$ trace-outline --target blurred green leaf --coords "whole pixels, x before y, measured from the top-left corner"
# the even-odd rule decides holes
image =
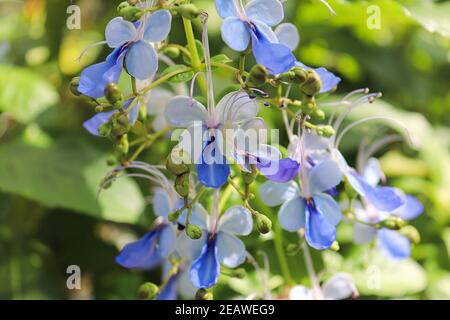
[[[106,166],[106,156],[94,148],[78,139],[64,138],[46,147],[38,147],[29,145],[21,141],[17,141],[6,144],[0,146],[0,189],[6,192],[18,194],[25,197],[42,203],[50,207],[57,207],[70,209],[91,215],[97,218],[119,222],[130,223],[136,223],[141,213],[144,205],[143,197],[137,186],[132,180],[124,178],[114,183],[111,188],[102,192],[98,199],[96,199],[99,183],[106,173],[112,169]]]
[[[8,112],[18,121],[24,123],[30,122],[47,109],[57,103],[59,100],[58,94],[55,88],[39,75],[29,69],[0,65],[0,74],[5,75],[0,78],[0,110]]]
[[[442,3],[434,3],[430,1],[423,1],[419,3],[414,5],[408,6],[407,5],[405,9],[408,15],[410,16],[418,22],[427,30],[433,33],[435,32],[445,37],[450,38],[450,2]]]
[[[180,73],[175,76],[171,77],[168,82],[177,83],[182,83],[190,81],[194,76],[194,71],[191,70],[186,72]],[[185,69],[187,67],[184,65],[175,65],[167,68],[162,72],[161,76],[164,76],[171,73],[181,69]]]

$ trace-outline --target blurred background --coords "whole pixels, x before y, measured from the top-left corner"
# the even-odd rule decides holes
[[[90,0],[73,1],[81,10],[81,29],[70,30],[67,26],[69,0],[0,0],[0,299],[135,299],[139,285],[146,281],[159,283],[160,271],[134,272],[122,269],[114,263],[115,255],[124,244],[140,236],[148,230],[154,217],[149,203],[150,185],[129,179],[120,180],[96,200],[99,182],[110,169],[107,164],[111,145],[107,139],[95,139],[82,129],[82,122],[94,114],[92,106],[68,93],[68,84],[85,66],[101,60],[110,52],[106,46],[93,47],[78,63],[77,58],[86,47],[104,39],[103,31],[108,21],[116,15],[116,8],[120,1]],[[286,4],[286,20],[297,24],[301,34],[301,43],[295,54],[308,66],[325,66],[344,79],[332,100],[355,89],[366,87],[383,92],[383,100],[351,114],[350,121],[369,115],[386,115],[403,120],[418,142],[416,150],[398,142],[378,154],[391,184],[417,196],[426,206],[425,214],[412,223],[421,232],[422,242],[412,250],[412,258],[396,264],[371,262],[372,269],[367,267],[367,256],[373,254],[370,247],[351,244],[351,226],[342,223],[338,231],[340,252],[313,252],[316,270],[328,272],[346,271],[353,275],[363,298],[450,299],[450,37],[450,1],[408,0],[351,1],[328,0],[338,15],[332,16],[319,0],[289,0]],[[286,289],[270,236],[262,238],[256,235],[244,240],[249,251],[265,250],[270,260],[270,286],[281,298]],[[259,286],[250,265],[247,280],[224,279],[215,291],[216,298],[230,298],[248,295]],[[213,1],[193,1],[211,14],[209,28],[212,54],[223,53],[234,59],[238,56],[226,48],[220,37],[220,20],[216,15]],[[362,134],[383,131],[379,125],[360,128],[348,135],[343,145],[344,153],[353,160]],[[140,159],[157,165],[166,156],[171,147],[167,141],[159,140]],[[293,282],[309,285],[301,256],[288,257]],[[81,268],[81,290],[67,290],[67,267],[75,264]],[[170,42],[186,44],[180,18],[174,18]],[[276,111],[268,109],[263,111],[271,127],[281,127],[281,119]],[[234,83],[229,73],[216,73],[217,88]],[[381,286],[369,286],[367,277],[373,271],[380,280]],[[286,233],[283,246],[294,240],[294,236]],[[379,24],[367,20],[379,11]],[[255,203],[268,214],[274,216],[276,212]]]

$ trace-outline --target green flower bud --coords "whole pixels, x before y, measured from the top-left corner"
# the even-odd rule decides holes
[[[257,213],[256,216],[256,227],[259,233],[260,232],[262,234],[266,234],[270,232],[272,228],[272,221],[266,216],[260,213]]]
[[[321,85],[321,80],[319,76],[316,72],[312,70],[308,70],[306,79],[302,85],[301,86],[302,91],[307,95],[311,96],[315,96],[316,95],[320,92],[322,84]]]
[[[267,70],[263,65],[258,64],[254,66],[251,68],[247,81],[249,85],[258,87],[263,85],[267,82],[269,75],[268,71]]]
[[[389,217],[379,223],[380,226],[391,230],[399,230],[404,227],[406,226],[406,222],[402,219],[396,216],[389,216]]]
[[[178,176],[175,181],[175,189],[178,194],[183,198],[185,198],[189,196],[190,186],[190,175],[189,173],[185,173],[183,174]]]
[[[177,7],[177,12],[184,18],[191,20],[197,18],[200,14],[200,10],[193,4],[184,4]]]
[[[130,6],[131,5],[127,2],[129,1],[124,1],[120,3],[117,8],[117,12],[120,13],[121,10],[125,8]]]
[[[293,256],[297,255],[300,250],[299,245],[297,244],[293,244],[291,243],[286,247],[286,251],[287,255],[292,256]]]
[[[233,270],[230,276],[236,278],[240,279],[244,279],[246,275],[246,270],[243,268],[239,268],[234,270]]]
[[[98,113],[103,112],[104,110],[104,106],[102,105],[97,105],[95,108],[95,112]]]
[[[317,108],[311,113],[312,118],[315,120],[319,121],[323,121],[325,118],[325,113],[324,111]]]
[[[128,0],[127,2],[131,5],[133,6],[137,4],[138,2],[138,0]]]
[[[160,52],[165,55],[172,59],[175,59],[179,57],[181,52],[179,48],[173,47],[166,47]]]
[[[332,137],[335,133],[335,131],[332,126],[328,125],[324,125],[326,126],[317,126],[316,128],[316,132],[319,136],[327,138]]]
[[[112,135],[116,137],[120,137],[124,135],[130,131],[131,127],[128,116],[125,114],[119,114],[115,117],[113,117],[112,122]]]
[[[278,76],[277,75],[277,80],[288,83],[292,82],[292,80],[295,76],[295,73],[293,71],[289,71],[284,73],[283,73]]]
[[[126,134],[122,136],[121,137],[118,144],[115,146],[115,150],[121,157],[125,157],[128,154],[129,150],[129,146],[128,137]]]
[[[139,8],[134,6],[130,6],[128,3],[128,6],[126,6],[120,9],[119,14],[121,16],[126,20],[132,22],[134,22],[140,19],[142,15],[142,10]]]
[[[407,225],[400,229],[399,233],[405,236],[414,244],[419,244],[421,240],[421,238],[420,234],[416,228],[410,225]]]
[[[118,85],[114,83],[110,83],[108,84],[107,84],[104,90],[105,97],[109,103],[113,104],[111,105],[116,105],[123,100],[123,96],[121,91]]]
[[[198,300],[213,300],[213,293],[206,289],[200,289],[196,292],[195,299]]]
[[[244,172],[243,170],[242,174],[243,180],[246,185],[250,185],[255,182],[256,179],[258,175],[258,171],[254,170],[251,172]]]
[[[189,157],[187,153],[185,151],[181,150],[173,150],[166,160],[166,167],[168,171],[169,171],[176,176],[180,176],[181,175],[189,172],[189,166],[185,163],[189,163]]]
[[[81,94],[78,90],[79,83],[80,77],[76,77],[72,79],[70,83],[70,91],[73,95],[77,96],[80,96]]]
[[[188,224],[186,229],[186,233],[189,237],[190,238],[194,240],[200,239],[202,235],[202,229],[196,225]]]
[[[336,252],[340,250],[340,246],[338,242],[336,241],[335,240],[329,249],[332,251],[335,251]]]
[[[291,80],[294,84],[302,85],[306,80],[308,73],[307,75],[307,71],[299,67],[295,67],[291,69],[291,71],[293,74],[293,76]]]
[[[112,131],[113,126],[111,122],[107,122],[98,127],[98,132],[99,136],[104,137],[109,137]]]
[[[144,284],[140,286],[138,294],[139,294],[139,298],[143,300],[154,300],[158,294],[159,292],[159,288],[156,284],[148,282],[149,283],[144,283]]]
[[[174,223],[178,222],[179,219],[181,215],[184,210],[184,208],[180,209],[174,212],[169,214],[168,217],[169,221]]]

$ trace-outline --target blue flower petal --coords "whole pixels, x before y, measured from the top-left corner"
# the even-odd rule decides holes
[[[249,2],[247,6],[245,7],[245,11],[250,20],[257,20],[265,23],[270,26],[278,25],[284,18],[284,13],[283,6],[279,0],[254,0]]]
[[[341,221],[342,217],[341,209],[339,204],[329,195],[324,193],[320,194],[314,196],[314,200],[316,207],[317,211],[319,211],[323,216],[328,223],[335,226]]]
[[[196,165],[198,175],[198,179],[201,183],[207,187],[214,188],[220,188],[227,180],[230,174],[230,168],[226,161],[225,157],[220,154],[220,150],[216,143],[210,141],[204,149],[202,155],[201,159],[201,163]],[[218,161],[216,160],[206,162],[205,158],[209,159],[212,157],[208,156],[211,155],[215,159],[219,159]]]
[[[194,286],[198,288],[209,288],[217,283],[220,272],[220,266],[218,258],[216,240],[208,241],[204,246],[201,254],[193,263],[190,270],[190,275],[191,281]]]
[[[132,41],[135,36],[137,31],[134,25],[130,22],[125,20],[121,17],[116,17],[110,21],[106,27],[105,32],[105,38],[109,47],[113,48],[117,48],[121,46],[130,41]]]
[[[149,15],[149,16],[145,22],[145,29],[143,39],[150,42],[158,42],[162,41],[167,37],[170,32],[171,26],[172,16],[168,10],[159,10]]]
[[[234,268],[240,265],[245,261],[246,257],[246,253],[245,246],[241,240],[234,236],[225,232],[219,232],[217,239],[217,246],[218,258],[222,264],[230,268]]]
[[[355,179],[349,179],[352,185],[359,194],[364,197],[374,206],[378,209],[382,211],[390,212],[404,205],[405,201],[396,189],[389,187],[374,187],[367,183],[363,177],[353,171],[349,176],[353,177]]]
[[[161,257],[167,258],[175,249],[176,234],[175,233],[174,226],[171,224],[166,224],[161,230],[159,234],[158,245],[158,250]]]
[[[116,258],[116,263],[117,263],[126,268],[140,269],[143,270],[150,269],[156,266],[160,261],[161,257],[159,252],[157,249],[157,243],[159,235],[159,230],[152,230],[137,241],[132,243],[128,244],[124,247]]]
[[[340,183],[342,179],[342,175],[341,171],[337,162],[333,160],[326,159],[316,165],[310,170],[309,175],[309,186],[311,194],[320,193],[329,190],[336,186]]]
[[[284,24],[280,24],[275,30],[275,33],[277,37],[280,44],[283,44],[290,48],[293,51],[297,48],[300,42],[300,36],[296,26],[294,24],[290,23],[282,23]]]
[[[242,206],[234,206],[226,211],[221,217],[219,223],[219,230],[231,234],[247,235],[251,233],[253,226],[253,220],[249,210]]]
[[[280,205],[289,200],[299,195],[298,187],[295,182],[292,181],[288,183],[277,183],[270,181],[266,181],[260,188],[260,197],[263,202],[270,207],[274,207]]]
[[[378,245],[382,253],[387,257],[394,260],[400,260],[408,258],[410,255],[410,241],[406,236],[402,235],[397,232],[393,230],[383,229],[378,230]]]
[[[104,96],[104,89],[107,84],[112,82],[117,83],[120,77],[122,70],[122,57],[127,50],[125,49],[117,48],[108,56],[105,62],[99,63],[88,67],[81,72],[78,89],[79,92],[86,96],[96,99]]]
[[[226,0],[215,0],[215,2],[216,8],[218,13],[221,18],[225,19],[229,17],[235,17],[236,15],[235,7],[234,5],[234,1]]]
[[[158,59],[157,54],[155,50],[151,45],[144,41],[139,41],[131,45],[125,58],[126,68],[129,74],[134,77],[140,80],[145,80],[153,76],[156,72],[158,68]]]
[[[231,17],[225,19],[222,25],[221,30],[222,38],[227,45],[232,49],[239,52],[246,50],[249,45],[250,39],[250,35],[247,27],[242,21],[237,18]]]
[[[287,46],[277,43],[270,42],[266,35],[256,26],[254,24],[254,28],[250,28],[250,31],[252,39],[253,52],[256,60],[258,64],[262,64],[267,68],[270,73],[274,74],[278,74],[286,72],[295,66],[295,58],[291,51]]]
[[[280,209],[278,215],[279,222],[282,228],[288,231],[294,232],[300,229],[305,227],[305,200],[300,197],[294,197],[283,204]]]
[[[330,248],[333,243],[336,239],[336,227],[329,223],[325,217],[316,207],[315,202],[309,202],[306,206],[306,225],[305,227],[306,239],[309,245],[316,249],[321,250]]]
[[[411,220],[416,218],[423,213],[424,209],[424,208],[423,204],[414,197],[406,194],[405,199],[405,204],[401,206],[392,212],[392,214],[397,216],[405,220]]]
[[[285,158],[278,161],[271,161],[264,163],[260,162],[257,166],[261,173],[263,175],[270,180],[275,182],[282,183],[288,182],[292,180],[297,176],[300,166],[298,162],[289,158]],[[273,166],[276,166],[277,170],[275,174],[274,172]]]
[[[95,136],[99,136],[99,132],[98,131],[99,127],[108,122],[112,115],[118,111],[108,111],[110,112],[105,112],[99,113],[94,116],[88,120],[84,122],[83,127],[90,133]]]
[[[172,208],[171,201],[168,195],[167,191],[161,188],[158,188],[154,193],[152,200],[152,205],[154,213],[158,216],[160,216],[167,219],[168,215],[176,208]]]
[[[176,274],[170,279],[164,288],[160,292],[157,297],[157,300],[176,300],[177,298],[177,288],[179,280],[179,274]]]

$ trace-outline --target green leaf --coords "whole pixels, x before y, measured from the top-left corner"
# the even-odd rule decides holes
[[[190,81],[194,76],[194,71],[190,70],[185,72],[180,73],[175,76],[171,77],[168,81],[174,83],[182,83]],[[164,76],[181,69],[186,69],[186,65],[175,65],[167,68],[162,72],[161,76]]]
[[[58,102],[59,98],[56,90],[48,82],[35,72],[26,69],[8,66],[0,66],[0,74],[8,76],[0,76],[0,111],[4,111],[9,113],[18,121],[24,123],[30,122],[47,109]]]
[[[143,197],[136,183],[132,179],[122,178],[113,183],[110,189],[103,191],[97,200],[97,194],[99,183],[107,172],[111,170],[106,164],[106,155],[79,139],[71,138],[65,138],[44,147],[31,146],[21,141],[16,141],[0,146],[0,191],[17,194],[41,203],[49,207],[64,208],[77,211],[102,219],[126,223],[137,223],[144,206]]]
[[[211,57],[211,62],[222,63],[229,63],[233,61],[226,55],[224,54],[220,54],[213,57]]]
[[[439,34],[444,37],[450,38],[450,2],[444,3],[422,2],[416,5],[406,6],[405,10],[408,15],[415,20],[424,27],[428,31],[433,33],[435,32]]]

